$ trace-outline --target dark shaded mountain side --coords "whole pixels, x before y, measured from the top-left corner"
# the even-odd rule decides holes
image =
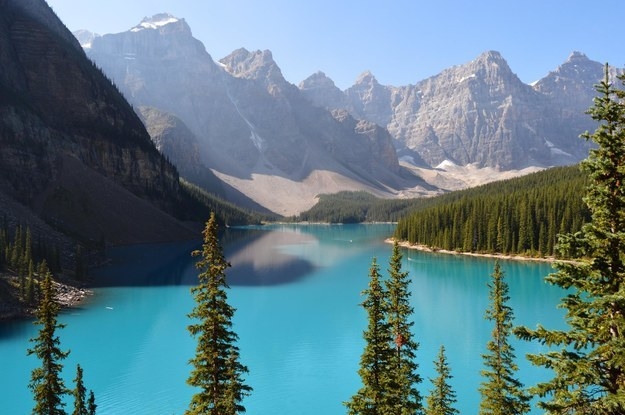
[[[553,168],[518,178],[492,183],[415,202],[414,211],[400,220],[396,229],[395,238],[414,244],[440,249],[455,251],[485,253],[514,254],[543,257],[556,255],[554,249],[558,234],[573,233],[581,229],[582,225],[590,220],[590,213],[582,200],[587,184],[587,178],[576,166]]]
[[[196,232],[171,215],[175,212],[184,212],[178,206],[184,199],[179,183],[177,170],[157,151],[139,118],[112,83],[89,61],[75,39],[43,1],[18,1],[0,0],[0,62],[3,68],[0,77],[0,189],[59,229],[81,240],[105,239],[111,243],[143,242],[193,237]]]

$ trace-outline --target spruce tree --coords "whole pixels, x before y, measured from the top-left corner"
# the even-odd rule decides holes
[[[363,293],[365,298],[361,305],[367,313],[368,319],[368,325],[363,334],[365,342],[365,347],[360,359],[360,367],[358,371],[362,382],[362,387],[344,404],[351,415],[378,415],[393,414],[392,402],[389,398],[390,382],[388,371],[393,353],[391,346],[393,339],[390,325],[387,320],[388,306],[387,294],[380,281],[380,274],[376,259],[373,258],[369,274],[369,286]]]
[[[572,263],[556,263],[556,272],[547,277],[547,281],[570,291],[560,304],[566,311],[567,330],[550,330],[540,326],[535,329],[517,328],[517,335],[523,339],[537,340],[553,349],[549,352],[527,356],[533,364],[552,369],[555,375],[551,380],[538,384],[531,390],[545,400],[538,403],[540,407],[554,414],[596,414],[613,415],[625,413],[625,175],[625,91],[610,84],[607,64],[604,80],[596,86],[598,94],[589,113],[599,124],[594,134],[586,133],[581,136],[597,145],[581,165],[590,178],[584,201],[591,212],[592,220],[583,226],[580,233],[559,236],[558,249],[564,257],[578,255],[581,259]],[[625,77],[619,76],[620,82],[624,81]]]
[[[215,216],[212,212],[203,232],[204,240],[201,250],[194,251],[192,255],[201,257],[195,265],[200,271],[199,284],[191,289],[197,305],[188,316],[195,321],[188,326],[188,331],[197,339],[196,356],[189,361],[194,367],[186,383],[200,389],[192,398],[186,414],[232,415],[246,411],[241,403],[244,397],[249,395],[251,388],[244,383],[243,375],[249,371],[240,361],[239,350],[236,344],[238,336],[232,329],[232,320],[235,309],[228,304],[227,293],[226,270],[230,265],[225,259],[218,238],[218,229]]]
[[[74,401],[74,409],[71,415],[89,415],[87,410],[85,398],[86,394],[86,390],[83,381],[83,371],[80,365],[78,363],[76,370],[76,377],[74,380],[75,387],[73,391]]]
[[[486,311],[485,318],[494,323],[492,338],[487,345],[487,353],[482,355],[486,368],[481,373],[484,380],[480,387],[481,400],[479,413],[485,415],[508,415],[523,414],[529,412],[529,397],[523,390],[523,384],[514,376],[518,368],[515,361],[514,347],[509,343],[508,337],[512,334],[513,322],[513,311],[507,304],[509,298],[508,293],[509,289],[498,260],[495,264],[491,282],[488,284],[490,305]]]
[[[448,382],[452,378],[451,371],[446,358],[444,346],[441,346],[437,359],[434,362],[436,373],[439,375],[435,378],[429,380],[432,382],[433,388],[426,399],[427,407],[425,411],[425,415],[454,415],[460,412],[452,406],[456,403],[456,393]]]
[[[97,406],[95,402],[95,397],[94,393],[91,389],[90,391],[89,398],[88,397],[87,406],[87,414],[90,415],[96,415],[96,412]]]
[[[41,362],[41,366],[33,369],[29,386],[34,395],[35,406],[32,412],[35,415],[65,415],[64,406],[62,399],[68,392],[60,375],[63,367],[61,362],[70,353],[60,350],[60,341],[56,334],[56,330],[63,328],[63,324],[58,323],[57,318],[60,307],[54,297],[55,293],[51,275],[44,262],[40,268],[43,272],[43,280],[41,286],[41,300],[37,309],[37,319],[34,324],[41,326],[38,336],[30,341],[34,343],[34,347],[28,350],[29,355],[34,354]]]
[[[387,391],[392,395],[393,413],[400,415],[414,414],[422,408],[422,398],[416,387],[422,380],[417,371],[416,355],[419,345],[413,338],[411,328],[415,322],[411,320],[413,315],[413,308],[410,304],[410,287],[411,281],[407,273],[402,270],[402,256],[397,239],[394,243],[392,253],[389,263],[389,278],[386,282],[389,304],[387,319],[392,332],[394,352],[391,358],[389,372],[391,390]]]

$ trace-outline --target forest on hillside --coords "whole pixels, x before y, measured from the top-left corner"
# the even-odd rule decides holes
[[[432,198],[426,203],[416,204],[410,214],[399,220],[395,235],[397,239],[438,249],[468,252],[512,254],[541,257],[554,255],[558,234],[577,232],[590,218],[590,214],[582,199],[587,185],[587,179],[577,166],[552,168],[523,177],[501,181]]]

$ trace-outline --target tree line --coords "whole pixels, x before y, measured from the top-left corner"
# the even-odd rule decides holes
[[[522,177],[489,184],[433,198],[428,203],[418,207],[409,215],[399,220],[394,236],[398,239],[439,249],[468,252],[514,254],[543,257],[556,255],[557,234],[578,232],[590,219],[590,213],[582,199],[588,181],[586,175],[576,166],[553,168]]]
[[[334,194],[325,194],[319,195],[319,200],[312,208],[290,219],[294,221],[338,223],[386,222],[395,222],[410,211],[418,201],[418,199],[380,199],[364,191],[342,191]]]

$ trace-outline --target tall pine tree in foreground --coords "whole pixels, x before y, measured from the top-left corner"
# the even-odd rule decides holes
[[[388,391],[390,390],[389,375],[388,371],[393,353],[391,348],[392,338],[391,328],[387,320],[388,304],[387,294],[380,281],[379,267],[375,258],[373,258],[369,274],[369,286],[363,293],[365,298],[362,304],[367,313],[368,319],[368,324],[363,336],[366,343],[364,350],[361,356],[359,374],[363,385],[351,399],[344,403],[350,415],[379,415],[394,414]]]
[[[44,279],[41,283],[41,299],[37,311],[37,319],[34,324],[41,326],[38,336],[30,341],[34,343],[34,347],[28,350],[29,355],[34,354],[41,362],[41,366],[32,370],[29,387],[33,392],[35,403],[32,413],[36,415],[65,415],[63,399],[63,395],[69,393],[61,377],[62,365],[61,361],[70,353],[61,350],[59,339],[55,330],[63,328],[63,324],[58,323],[57,318],[60,308],[55,299],[55,293],[51,274],[44,262],[40,267],[40,273],[39,277]]]
[[[566,311],[567,330],[549,330],[539,325],[535,330],[520,327],[515,331],[519,337],[529,340],[537,340],[553,349],[549,352],[527,356],[532,363],[554,370],[554,379],[536,385],[531,391],[546,400],[539,402],[540,407],[553,414],[593,414],[612,415],[625,414],[625,153],[625,91],[616,88],[609,82],[608,69],[606,64],[605,78],[597,87],[598,94],[589,113],[600,124],[593,134],[586,133],[581,136],[597,145],[582,164],[582,170],[588,173],[590,182],[584,200],[592,214],[592,219],[578,234],[561,236],[557,245],[561,252],[582,258],[574,263],[556,263],[556,272],[547,277],[547,281],[570,291],[560,304]],[[624,81],[625,77],[619,76],[620,82]]]
[[[389,278],[386,282],[389,302],[388,315],[387,319],[392,331],[394,352],[391,358],[389,372],[391,390],[388,390],[393,407],[393,414],[402,415],[413,415],[422,408],[422,398],[416,387],[422,380],[417,372],[416,353],[419,345],[413,338],[411,327],[415,324],[412,320],[413,308],[410,304],[410,279],[407,272],[402,270],[402,255],[397,241],[395,241],[389,264]]]
[[[521,382],[514,376],[518,368],[514,361],[515,357],[514,349],[507,339],[512,334],[513,320],[513,311],[507,304],[509,290],[499,263],[496,261],[491,281],[488,285],[489,289],[490,306],[486,311],[486,319],[493,322],[492,338],[487,345],[487,353],[482,355],[486,368],[481,373],[485,379],[480,386],[481,399],[479,413],[485,415],[510,415],[523,414],[529,412],[529,398],[523,390]]]
[[[456,394],[448,382],[452,377],[450,369],[446,359],[445,350],[444,346],[441,346],[437,359],[434,361],[435,369],[438,375],[437,377],[431,380],[433,388],[426,399],[427,407],[425,411],[425,415],[450,415],[459,414],[459,411],[452,406],[456,403]]]
[[[73,391],[74,401],[74,409],[71,415],[89,415],[85,399],[86,394],[86,390],[83,381],[83,371],[80,365],[78,363],[76,370],[76,378],[74,379],[75,387]]]
[[[197,304],[189,316],[195,323],[188,325],[188,330],[197,340],[196,355],[190,361],[194,368],[186,383],[200,389],[192,398],[186,414],[191,415],[207,414],[214,415],[232,415],[246,411],[241,403],[244,397],[249,395],[251,388],[244,383],[243,375],[248,372],[247,367],[240,363],[239,350],[236,344],[238,336],[232,329],[232,320],[235,309],[228,304],[226,291],[228,288],[225,271],[230,265],[225,259],[218,238],[218,229],[215,216],[212,212],[203,232],[204,240],[201,250],[194,251],[192,255],[201,257],[195,265],[200,271],[199,284],[191,289]]]

